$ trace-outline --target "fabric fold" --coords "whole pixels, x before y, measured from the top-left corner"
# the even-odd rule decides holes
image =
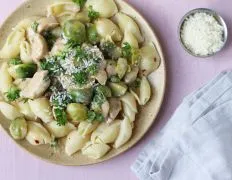
[[[191,177],[191,180],[209,180],[229,180],[232,170],[232,164],[229,169],[226,168],[222,169],[220,173],[225,173],[224,179],[214,175],[212,169],[217,167],[217,162],[218,162],[218,166],[228,166],[228,160],[223,161],[226,156],[222,156],[218,153],[225,151],[217,151],[217,153],[211,153],[212,157],[207,155],[208,152],[212,152],[208,149],[219,146],[220,147],[226,147],[223,143],[224,139],[218,134],[211,133],[206,136],[204,132],[213,132],[216,125],[212,125],[213,119],[220,124],[226,124],[227,121],[232,122],[232,72],[226,71],[220,74],[206,85],[185,98],[182,103],[177,109],[172,117],[165,126],[158,134],[152,142],[148,144],[145,148],[139,155],[137,159],[130,169],[136,174],[139,179],[150,180],[186,180],[187,177]],[[204,160],[204,154],[208,162],[214,156],[221,156],[221,161],[211,161],[216,164],[211,170],[202,168],[201,164],[207,164]],[[227,124],[227,126],[231,128],[230,131],[224,126],[225,130],[230,134],[232,140],[232,123]],[[212,140],[208,147],[206,142],[210,142],[210,138],[214,139],[219,137],[220,141]],[[228,141],[228,135],[226,141],[232,148],[232,142]],[[194,144],[195,143],[200,148],[195,148]],[[203,144],[207,147],[201,148],[201,144]],[[196,156],[201,152],[203,156]],[[223,134],[223,128],[219,131]],[[231,172],[227,173],[230,168]],[[231,105],[231,109],[227,107]],[[218,120],[222,117],[222,121]],[[179,172],[182,168],[183,172]],[[210,165],[205,167],[210,168]],[[231,163],[232,161],[232,154],[231,156]],[[202,133],[200,131],[202,127]]]

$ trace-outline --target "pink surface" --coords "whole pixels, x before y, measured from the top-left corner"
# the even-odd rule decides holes
[[[130,166],[134,161],[138,154],[143,148],[156,134],[156,133],[170,117],[184,96],[202,85],[221,71],[232,67],[232,48],[230,38],[232,27],[232,1],[230,0],[155,0],[129,0],[127,1],[137,8],[152,25],[160,38],[166,57],[168,76],[168,82],[167,91],[164,104],[155,124],[142,140],[134,147],[125,153],[113,159],[101,164],[83,167],[66,167],[50,164],[42,161],[30,155],[19,148],[6,136],[4,132],[0,131],[0,180],[62,180],[66,179],[71,180],[132,180],[137,179],[130,170]],[[228,25],[229,31],[229,40],[227,46],[222,52],[215,56],[204,60],[192,57],[186,53],[181,47],[178,40],[177,29],[180,19],[187,11],[199,7],[205,7],[217,10],[225,19]],[[0,23],[24,0],[2,0],[0,10]]]

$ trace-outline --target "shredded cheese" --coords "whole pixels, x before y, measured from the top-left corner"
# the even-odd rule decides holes
[[[187,18],[184,23],[182,28],[181,35],[182,40],[187,49],[188,49],[194,54],[203,56],[215,53],[216,52],[222,48],[223,44],[223,28],[217,21],[213,16],[206,13],[197,13]]]

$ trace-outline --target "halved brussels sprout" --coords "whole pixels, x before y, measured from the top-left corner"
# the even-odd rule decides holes
[[[22,64],[10,67],[9,69],[8,67],[8,71],[12,77],[16,79],[21,78],[28,78],[33,77],[33,76],[37,70],[37,66],[36,64],[28,63],[26,64]]]
[[[80,22],[80,21],[73,19],[66,21],[64,24],[63,30],[65,38],[70,41],[78,44],[81,44],[86,41],[86,32],[85,25]]]
[[[24,139],[27,133],[27,123],[25,119],[23,118],[16,118],[16,119],[11,121],[10,128],[9,127],[10,131],[10,132],[13,138],[18,140],[23,139]]]
[[[124,95],[126,92],[128,88],[126,84],[122,82],[117,83],[109,82],[108,84],[111,89],[113,96],[119,97]]]
[[[116,73],[117,73],[119,78],[122,79],[126,73],[128,68],[128,63],[126,59],[124,58],[119,58],[117,64],[116,69]]]
[[[105,97],[111,97],[112,96],[111,89],[109,87],[102,85],[100,85],[96,87],[96,92],[99,93],[103,94]]]
[[[87,33],[88,39],[91,44],[98,44],[96,43],[100,42],[100,36],[98,34],[96,27],[96,25],[90,24],[87,30]]]
[[[69,93],[74,101],[74,102],[78,103],[82,103],[87,105],[88,104],[90,103],[92,98],[93,92],[94,91],[90,88],[88,89],[76,89],[70,90],[70,92]]]
[[[67,108],[67,112],[68,116],[74,123],[77,122],[86,120],[88,117],[87,113],[88,111],[87,107],[85,105],[77,103],[72,103],[68,105]]]

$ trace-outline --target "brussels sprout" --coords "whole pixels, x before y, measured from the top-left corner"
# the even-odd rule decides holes
[[[10,128],[10,132],[13,138],[18,140],[20,139],[24,139],[27,133],[27,124],[25,119],[23,118],[17,118],[11,122],[10,126],[9,130]]]
[[[78,44],[81,44],[86,41],[86,32],[85,25],[78,21],[79,20],[71,19],[73,20],[69,20],[64,23],[63,31],[64,33],[65,38],[70,41]]]
[[[122,79],[126,73],[128,68],[128,64],[127,59],[123,58],[122,58],[118,59],[118,60],[116,68],[116,73],[117,73],[119,78]]]
[[[100,85],[96,87],[96,93],[100,93],[104,95],[106,98],[107,96],[107,98],[112,96],[111,89],[109,87],[102,85]]]
[[[78,103],[82,103],[87,105],[88,104],[90,103],[92,98],[93,92],[94,91],[90,88],[91,89],[76,89],[70,90],[70,92],[69,93],[74,101],[74,102]]]
[[[122,82],[117,83],[109,82],[108,84],[111,89],[113,96],[119,97],[125,94],[128,88],[126,84]]]
[[[37,66],[36,64],[28,63],[26,64],[22,64],[10,67],[9,69],[8,67],[8,71],[12,77],[16,79],[21,78],[29,78],[33,77],[33,76],[37,70]]]
[[[106,58],[110,58],[115,60],[119,58],[122,54],[121,48],[117,47],[113,41],[111,40],[113,39],[109,39],[105,38],[107,39],[103,39],[100,44],[100,48]]]
[[[77,122],[86,120],[88,117],[87,115],[88,111],[87,107],[85,105],[77,103],[72,103],[68,105],[67,108],[67,112],[68,116],[73,122]]]
[[[97,25],[90,24],[87,30],[87,34],[89,42],[93,44],[98,44],[96,43],[100,42],[100,38],[97,31],[96,26]]]

